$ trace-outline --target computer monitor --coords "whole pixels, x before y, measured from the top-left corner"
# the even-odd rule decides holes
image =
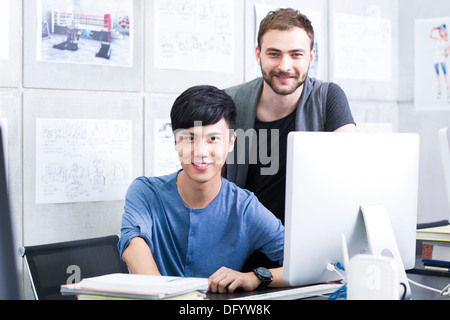
[[[0,300],[16,300],[20,298],[18,283],[18,274],[16,268],[16,255],[14,253],[14,245],[12,227],[9,206],[6,177],[4,153],[1,128],[0,130]]]
[[[364,217],[361,211],[361,206],[382,206],[387,214],[390,221],[404,269],[414,268],[415,258],[418,190],[419,152],[419,136],[415,134],[330,133],[292,132],[288,138],[286,185],[285,250],[283,280],[292,285],[303,285],[326,282],[341,279],[338,274],[326,269],[327,264],[344,263],[342,235],[346,238],[349,258],[358,254],[371,254],[370,248],[377,243],[369,244]],[[382,231],[388,230],[389,225],[383,222]],[[396,255],[393,248],[388,254]],[[378,240],[384,241],[385,237],[381,235]]]

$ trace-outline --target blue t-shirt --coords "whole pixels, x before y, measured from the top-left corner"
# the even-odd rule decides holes
[[[150,178],[140,177],[131,184],[127,193],[122,222],[121,235],[118,245],[121,256],[134,237],[141,237],[147,242],[161,274],[169,276],[200,277],[208,277],[222,267],[226,267],[239,271],[250,254],[256,250],[264,252],[269,258],[282,264],[284,247],[284,228],[281,222],[259,202],[253,193],[242,189],[222,177],[222,186],[218,195],[210,205],[202,209],[193,209],[186,206],[179,195],[176,182],[178,172],[167,176]]]

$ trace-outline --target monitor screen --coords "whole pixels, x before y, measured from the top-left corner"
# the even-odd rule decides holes
[[[9,206],[9,202],[7,188],[3,143],[1,129],[0,132],[0,300],[16,300],[20,298],[18,286],[18,274],[16,268],[16,255],[15,254],[11,220]]]
[[[363,216],[360,210],[361,206],[382,206],[386,209],[405,269],[413,269],[415,262],[416,228],[417,218],[419,150],[419,136],[414,134],[330,133],[292,132],[288,138],[286,186],[285,251],[283,280],[292,285],[305,285],[341,279],[338,274],[327,270],[327,263],[343,263],[342,234],[346,238],[349,257],[359,254],[370,253]]]

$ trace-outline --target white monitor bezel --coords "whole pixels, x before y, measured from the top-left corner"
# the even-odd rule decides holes
[[[341,237],[343,233],[347,240],[349,256],[368,252],[367,238],[363,219],[360,209],[360,205],[383,205],[388,213],[404,266],[406,270],[413,268],[415,263],[415,254],[419,168],[419,135],[413,134],[291,132],[288,138],[286,185],[285,249],[283,280],[292,285],[304,285],[339,280],[338,274],[326,270],[327,263],[342,262],[342,252]]]

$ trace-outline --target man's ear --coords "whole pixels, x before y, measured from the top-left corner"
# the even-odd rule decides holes
[[[175,151],[177,151],[177,136],[175,132],[174,135],[173,144]]]
[[[314,49],[312,49],[310,55],[310,67],[312,67],[313,63],[314,63],[316,54],[316,50]]]
[[[235,131],[234,130],[230,130],[230,133],[233,132],[232,137],[231,135],[230,140],[228,152],[232,152],[234,148],[237,135]]]
[[[258,46],[256,46],[255,51],[255,57],[258,64],[259,65],[261,66],[261,53]]]

